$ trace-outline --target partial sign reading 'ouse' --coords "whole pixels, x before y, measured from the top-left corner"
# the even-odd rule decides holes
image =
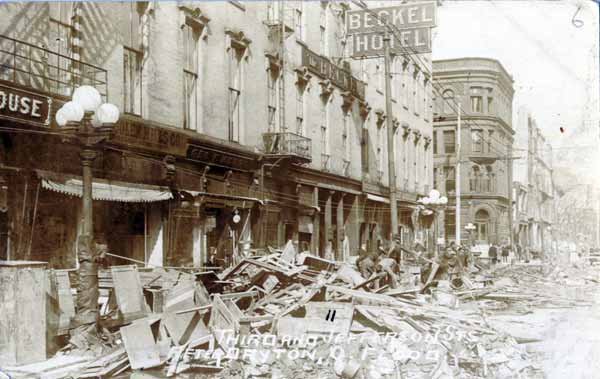
[[[22,90],[0,85],[0,118],[16,121],[24,121],[46,126],[50,124],[50,110],[52,99],[49,97]]]

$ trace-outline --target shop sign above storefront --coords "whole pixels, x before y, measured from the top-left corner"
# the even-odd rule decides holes
[[[130,147],[138,147],[142,149],[149,149],[153,151],[180,156],[185,156],[186,152],[188,138],[180,132],[176,130],[170,130],[168,127],[153,125],[147,121],[126,119],[121,119],[115,128],[112,141],[120,144],[124,144]]]
[[[20,89],[9,87],[4,85],[0,85],[0,119],[6,119],[14,121],[30,123],[42,126],[48,126],[50,123],[50,114],[52,98]]]

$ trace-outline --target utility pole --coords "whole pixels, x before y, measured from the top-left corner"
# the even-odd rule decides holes
[[[398,234],[398,220],[396,194],[396,185],[395,166],[393,118],[391,97],[390,68],[390,36],[387,23],[385,19],[385,30],[383,39],[384,43],[385,53],[384,51],[385,79],[386,115],[388,158],[389,190],[390,206],[391,234],[390,241],[397,232]]]
[[[508,215],[509,221],[508,219],[509,233],[509,243],[512,248],[513,242],[513,223],[512,200],[513,202],[512,195],[512,169],[513,165],[512,160],[512,144],[506,147],[508,150],[506,159],[507,171],[507,188],[508,194],[507,192],[508,200]]]
[[[461,219],[460,215],[461,211],[461,177],[460,173],[461,161],[461,114],[461,104],[459,100],[457,110],[457,116],[456,139],[456,160],[455,185],[456,195],[455,218],[455,236],[456,244],[461,244]]]

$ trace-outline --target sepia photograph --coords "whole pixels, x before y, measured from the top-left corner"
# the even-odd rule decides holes
[[[28,1],[0,0],[0,379],[600,379],[600,0],[273,0]]]

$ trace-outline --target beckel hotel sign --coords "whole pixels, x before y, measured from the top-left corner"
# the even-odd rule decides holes
[[[52,100],[50,97],[23,90],[10,87],[0,84],[0,119],[7,119],[13,121],[32,123],[41,126],[48,126],[50,123],[50,112]]]
[[[384,54],[384,47],[383,38],[386,26],[383,21],[384,19],[391,26],[390,33],[390,51],[397,54],[416,53],[424,53],[431,52],[431,28],[436,27],[436,2],[415,2],[391,7],[349,11],[346,18],[346,31],[351,38],[352,48],[352,56],[356,58],[376,56]]]

